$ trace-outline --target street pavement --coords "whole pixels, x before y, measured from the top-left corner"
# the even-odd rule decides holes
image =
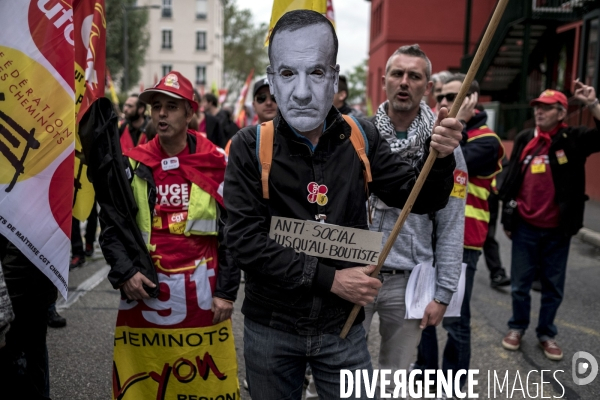
[[[478,384],[474,391],[483,399],[491,398],[506,399],[542,398],[539,387],[541,379],[540,371],[544,370],[544,386],[544,397],[590,400],[600,398],[600,375],[591,385],[577,386],[571,377],[572,357],[576,351],[586,351],[600,360],[600,319],[598,295],[600,284],[600,249],[574,237],[571,247],[564,300],[555,320],[560,334],[557,338],[565,353],[564,360],[557,362],[547,360],[537,345],[535,331],[540,301],[540,293],[532,292],[532,327],[526,333],[521,350],[514,352],[504,350],[500,343],[507,329],[507,322],[511,313],[510,288],[490,289],[489,276],[482,256],[476,273],[472,302],[472,346],[471,369],[479,369]],[[49,329],[48,346],[50,365],[51,398],[55,400],[111,399],[111,375],[113,334],[120,294],[104,279],[91,290],[77,293],[77,287],[89,286],[89,279],[107,266],[98,250],[93,259],[81,268],[71,272],[69,282],[71,295],[79,294],[78,300],[59,312],[69,321],[63,329]],[[240,312],[244,289],[242,285],[233,317],[233,324],[238,356],[240,386],[245,373],[243,358],[243,316]],[[369,342],[374,368],[378,367],[378,320],[374,319],[369,337]],[[510,243],[500,229],[498,234],[503,264],[510,270]],[[508,384],[501,393],[497,385],[495,397],[493,386],[494,370],[501,383],[508,372]],[[441,356],[445,340],[445,331],[438,326],[438,334]],[[250,399],[248,392],[241,386],[241,399]],[[488,398],[488,370],[493,379]],[[598,227],[600,231],[600,207],[597,207]],[[524,390],[529,389],[529,393],[520,390],[519,380]],[[558,378],[558,384],[553,378],[553,374]]]

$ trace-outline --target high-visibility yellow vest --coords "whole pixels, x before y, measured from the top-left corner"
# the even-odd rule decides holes
[[[186,226],[183,234],[187,236],[194,235],[214,236],[218,235],[218,229],[217,225],[219,216],[219,211],[216,200],[208,193],[192,182],[188,207],[188,212]],[[149,251],[155,251],[155,245],[151,245],[152,211],[148,205],[148,183],[134,173],[139,163],[133,159],[129,159],[131,165],[134,171],[131,185],[136,203],[138,207],[138,212],[136,216],[136,222],[141,232],[147,247]]]
[[[476,140],[483,137],[492,136],[496,138],[500,143],[499,150],[497,156],[497,165],[495,170],[490,176],[473,176],[469,173],[465,214],[464,248],[473,249],[478,250],[482,248],[486,238],[489,226],[490,217],[488,199],[494,178],[502,169],[501,161],[504,156],[504,148],[498,136],[490,129],[485,125],[468,132],[468,141]]]

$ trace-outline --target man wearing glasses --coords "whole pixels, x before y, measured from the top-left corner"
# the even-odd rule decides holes
[[[258,124],[275,119],[274,118],[277,114],[278,107],[275,98],[275,96],[270,93],[268,79],[266,78],[261,78],[254,83],[253,100],[252,104],[255,112],[258,117]]]
[[[506,234],[512,239],[511,285],[512,289],[512,316],[508,322],[509,330],[501,342],[506,350],[517,350],[530,321],[531,300],[530,293],[536,268],[540,269],[541,293],[541,305],[536,333],[541,348],[550,360],[561,360],[564,354],[556,342],[557,328],[553,322],[563,297],[567,262],[571,236],[577,233],[582,226],[585,200],[585,161],[588,156],[600,150],[600,135],[598,131],[600,116],[600,108],[594,87],[575,81],[574,99],[587,107],[594,118],[595,127],[568,127],[564,122],[567,112],[568,103],[565,94],[554,90],[546,90],[531,102],[534,112],[536,127],[519,133],[515,139],[506,180],[501,189],[500,196],[504,204],[503,223]]]
[[[364,311],[360,313],[345,340],[338,337],[354,303],[363,306],[371,302],[382,284],[379,280],[368,276],[375,267],[308,255],[277,243],[269,235],[272,216],[292,218],[301,221],[318,219],[332,224],[367,229],[367,218],[364,168],[349,138],[356,133],[332,104],[338,88],[337,37],[331,22],[321,14],[306,9],[287,12],[277,23],[270,34],[268,78],[270,92],[275,95],[279,110],[273,121],[272,161],[265,192],[259,154],[263,137],[256,126],[243,128],[233,138],[225,180],[224,197],[228,218],[225,234],[227,246],[235,263],[247,273],[243,311],[245,316],[244,349],[249,390],[252,398],[264,400],[301,399],[306,366],[310,364],[320,397],[328,399],[340,398],[340,369],[372,370],[363,327]],[[372,179],[367,188],[392,206],[402,208],[431,147],[440,152],[412,211],[423,213],[437,210],[445,206],[453,185],[454,151],[461,137],[461,123],[445,114],[440,117],[431,140],[424,144],[424,155],[413,167],[392,151],[370,122],[358,119],[354,122],[365,140]],[[320,196],[310,190],[318,188]]]
[[[477,81],[473,80],[468,93],[456,117],[464,124],[461,146],[468,172],[468,184],[465,213],[463,253],[462,262],[467,264],[464,299],[462,304],[460,317],[445,318],[442,325],[448,332],[448,340],[445,347],[442,365],[443,373],[453,372],[453,377],[457,370],[469,370],[471,345],[470,334],[470,303],[477,263],[486,239],[490,217],[488,199],[494,176],[502,170],[501,161],[504,156],[504,149],[499,138],[487,125],[487,114],[478,103],[479,86]],[[437,369],[438,361],[436,332],[434,327],[428,327],[423,332],[417,365],[422,368],[430,368]],[[442,91],[436,98],[439,106],[451,109],[466,75],[454,74],[442,87]],[[460,382],[460,389],[464,386],[467,377],[463,377]]]

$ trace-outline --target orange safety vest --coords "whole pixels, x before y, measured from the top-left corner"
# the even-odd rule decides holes
[[[484,137],[492,136],[498,140],[500,145],[497,157],[497,165],[495,170],[491,175],[485,176],[474,176],[469,173],[465,215],[464,248],[478,250],[482,249],[484,243],[487,235],[490,218],[488,199],[494,178],[502,169],[502,160],[505,154],[505,151],[499,137],[490,129],[484,125],[468,132],[468,142]]]

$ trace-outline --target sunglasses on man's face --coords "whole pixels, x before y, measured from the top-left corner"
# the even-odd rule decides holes
[[[446,98],[448,102],[453,102],[458,94],[459,93],[449,93],[445,94],[441,94],[436,96],[436,99],[438,103],[441,103],[444,98]]]
[[[267,99],[267,97],[271,97],[272,101],[276,103],[275,97],[267,94],[262,93],[264,94],[257,95],[255,98],[256,102],[259,104],[260,104],[264,103]]]

